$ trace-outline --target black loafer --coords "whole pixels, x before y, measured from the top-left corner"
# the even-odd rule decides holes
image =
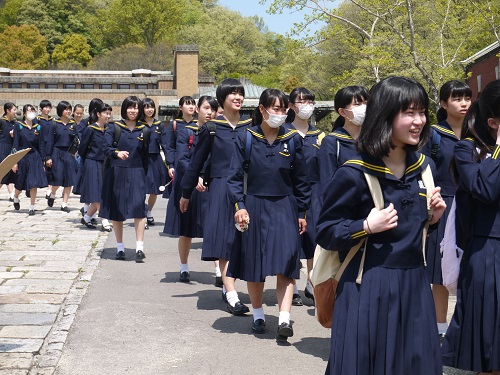
[[[185,271],[184,271],[180,273],[179,281],[181,282],[188,283],[190,282],[190,276],[189,272]]]
[[[311,299],[314,303],[314,295],[312,293],[311,294],[307,288],[305,288],[304,293],[305,297]]]
[[[62,207],[61,205],[61,211],[68,213],[70,212],[70,210],[68,206]]]
[[[292,305],[295,306],[303,306],[303,302],[299,294],[293,294]]]
[[[29,210],[29,214],[28,212],[29,216],[31,216],[35,215],[35,210]]]
[[[226,292],[225,294],[223,290],[222,293],[222,300],[227,303],[227,301]]]
[[[153,226],[155,225],[155,221],[153,217],[147,217],[147,223],[149,226]]]
[[[279,337],[292,337],[293,335],[293,329],[291,325],[292,324],[286,323],[284,322],[279,325],[277,333]]]
[[[256,319],[252,324],[252,328],[251,326],[252,332],[253,332],[257,334],[262,334],[266,332],[266,322],[262,319]]]
[[[112,231],[112,226],[110,225],[101,225],[101,231],[110,232]]]
[[[149,226],[147,222],[145,224],[145,229],[148,230],[149,228]]]
[[[92,218],[90,222],[91,222],[91,224],[95,225],[99,224],[97,222],[97,219],[93,218]]]
[[[223,287],[223,285],[222,276],[216,276],[215,279],[214,285],[217,287]]]
[[[13,204],[14,208],[16,211],[20,210],[20,202],[14,202]]]
[[[228,302],[227,307],[228,312],[234,315],[239,316],[244,315],[244,314],[249,312],[249,308],[245,305],[239,301],[237,301],[234,307],[229,304]]]
[[[86,212],[84,209],[84,207],[81,207],[80,212],[82,216],[84,216]]]
[[[118,251],[116,255],[116,260],[125,260],[125,252],[123,251]]]
[[[9,201],[10,202],[14,202],[14,198],[11,198],[10,196]]]
[[[87,227],[87,228],[92,229],[96,229],[96,226],[94,225],[90,222],[86,222],[84,218],[82,218],[81,221],[81,223]]]
[[[26,197],[30,198],[30,190],[26,190],[25,193]]]
[[[137,252],[136,250],[136,255],[135,259],[136,263],[140,263],[142,262],[144,258],[146,258],[145,254],[144,253],[142,250],[138,250]]]
[[[50,199],[50,194],[46,194],[45,197],[45,199],[48,199],[46,200]]]
[[[47,203],[49,207],[53,207],[53,206],[55,199],[56,198],[52,198],[50,197],[48,198],[47,199]]]

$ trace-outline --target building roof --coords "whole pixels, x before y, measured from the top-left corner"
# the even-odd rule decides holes
[[[467,66],[471,65],[486,58],[499,51],[500,51],[500,45],[499,41],[496,41],[473,55],[462,61],[460,62],[466,66]]]

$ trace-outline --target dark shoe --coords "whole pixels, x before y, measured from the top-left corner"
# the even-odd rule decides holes
[[[116,255],[116,260],[125,260],[125,252],[123,251],[118,251]]]
[[[222,278],[221,276],[216,276],[215,279],[214,285],[217,287],[223,287],[223,283]]]
[[[94,225],[90,222],[86,222],[84,218],[82,218],[81,221],[81,223],[87,227],[87,228],[92,229],[96,229],[96,226]]]
[[[239,316],[249,312],[249,308],[245,305],[239,301],[237,301],[234,307],[227,303],[227,309],[229,313]]]
[[[70,212],[70,210],[68,206],[62,207],[61,205],[61,211],[68,213]]]
[[[439,333],[440,346],[442,346],[445,338],[446,336],[446,334],[445,333],[441,333],[440,335]]]
[[[279,337],[292,337],[293,335],[293,329],[291,325],[292,324],[286,323],[284,322],[279,325],[277,333]]]
[[[142,250],[138,250],[137,252],[136,250],[136,255],[135,259],[136,263],[139,263],[143,262],[143,259],[146,258],[144,252]]]
[[[26,190],[25,193],[26,197],[30,198],[30,190]]]
[[[264,320],[262,319],[257,319],[252,323],[252,327],[251,328],[254,333],[258,334],[262,334],[266,332],[266,324]]]
[[[53,206],[55,199],[56,198],[51,198],[50,195],[48,199],[47,197],[47,203],[49,207],[53,207]]]
[[[145,224],[145,229],[148,230],[149,228],[149,226],[147,222]]]
[[[180,279],[179,277],[180,282],[182,282],[186,283],[190,282],[190,276],[189,272],[185,271],[184,271],[180,273]]]
[[[29,210],[29,214],[28,212],[29,216],[31,216],[35,215],[35,210]]]
[[[313,294],[309,292],[308,288],[306,287],[304,291],[304,293],[305,297],[311,299],[314,303],[314,296]]]
[[[9,202],[14,202],[14,199],[10,197],[9,198]]]
[[[45,198],[48,200],[49,198],[50,200],[50,194],[46,194]]]
[[[303,306],[303,302],[299,294],[293,294],[292,305],[295,306]]]
[[[14,202],[13,204],[14,208],[16,211],[20,210],[20,202]]]
[[[97,219],[93,218],[92,218],[90,222],[94,225],[97,225]]]
[[[155,225],[155,221],[153,217],[147,217],[147,223],[149,226],[153,226]]]
[[[112,226],[110,225],[102,225],[101,227],[101,231],[111,232],[112,230]]]
[[[84,207],[81,207],[80,212],[82,216],[84,216],[86,212],[84,209]]]
[[[222,293],[222,300],[227,303],[227,301],[226,292],[225,294],[223,290]]]

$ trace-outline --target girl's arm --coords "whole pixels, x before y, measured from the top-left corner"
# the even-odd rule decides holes
[[[320,149],[318,153],[318,161],[321,193],[324,199],[330,186],[332,178],[337,170],[338,169],[337,150],[338,143],[336,137],[332,136],[325,136],[321,143]]]
[[[80,142],[78,148],[78,154],[83,158],[85,158],[90,146],[91,146],[92,137],[92,133],[94,130],[90,127],[86,127],[81,135],[81,137]]]
[[[296,199],[299,210],[299,218],[305,218],[306,212],[309,209],[311,200],[311,188],[308,179],[308,173],[306,160],[302,146],[302,141],[301,136],[297,135],[293,138],[294,142],[295,154],[293,164],[293,168],[291,171],[291,177],[294,195]]]

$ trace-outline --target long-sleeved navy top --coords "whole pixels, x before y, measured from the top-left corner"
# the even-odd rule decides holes
[[[41,127],[41,151],[42,159],[47,160],[51,158],[48,154],[49,150],[49,145],[52,141],[51,140],[53,137],[53,124],[54,118],[49,116],[48,120],[41,116],[37,116],[36,120]]]
[[[105,141],[104,144],[104,152],[105,156],[111,159],[111,166],[116,166],[134,168],[143,167],[146,173],[147,173],[149,162],[149,145],[144,143],[144,130],[145,126],[137,124],[131,132],[123,119],[111,124],[109,124],[104,134]],[[123,160],[118,158],[118,151],[128,151],[129,155],[127,159]],[[120,131],[121,133],[117,147],[114,146],[114,135],[115,131]]]
[[[52,156],[54,148],[67,149],[70,147],[74,139],[77,135],[76,130],[76,123],[71,119],[66,125],[59,119],[52,121],[50,128],[47,131],[48,138],[47,136],[48,141],[46,145],[47,149],[46,154],[47,159],[50,159]]]
[[[436,167],[435,182],[436,186],[441,186],[441,195],[451,197],[455,195],[456,189],[456,185],[449,167],[454,153],[454,147],[459,140],[456,136],[451,127],[445,120],[431,127],[431,134],[428,141],[420,151],[431,158],[432,140],[432,136],[433,132],[437,132],[440,136],[440,141],[437,153],[433,158]]]
[[[167,145],[167,131],[165,127],[161,121],[155,119],[150,127],[145,121],[139,121],[139,124],[146,126],[150,128],[149,154],[160,154],[161,148],[166,155]]]
[[[28,148],[32,148],[28,153],[33,153],[37,152],[41,154],[40,148],[42,147],[41,136],[41,127],[39,123],[33,122],[31,129],[25,122],[19,122],[14,128],[14,132],[13,147],[16,150],[20,150]]]
[[[421,173],[430,162],[429,158],[417,152],[408,152],[406,160],[407,167],[403,177],[399,179],[386,167],[382,160],[363,154],[347,161],[337,170],[327,191],[325,200],[317,224],[317,243],[326,249],[339,251],[342,260],[350,249],[363,238],[368,236],[364,269],[375,266],[381,266],[389,268],[413,268],[423,265],[422,244],[422,235],[424,226],[428,218],[426,190],[421,178]],[[398,219],[397,227],[383,232],[369,235],[363,228],[363,222],[374,207],[374,203],[363,172],[376,176],[379,181],[384,200],[384,208],[392,203],[397,211]]]
[[[471,137],[458,141],[454,149],[454,153],[459,180],[457,195],[457,219],[460,213],[469,213],[468,218],[464,221],[469,223],[470,228],[457,228],[457,235],[459,231],[469,231],[472,236],[479,236],[499,238],[500,234],[500,145],[491,145],[492,152],[490,156],[482,160],[475,161],[473,156],[476,151],[476,143]],[[471,211],[471,207],[464,207],[463,203],[474,206],[474,214],[470,215]],[[460,199],[465,195],[473,198],[472,200]]]
[[[77,125],[77,134],[80,140],[82,138],[83,134],[83,133],[88,126],[92,124],[91,123],[90,117],[85,117],[87,118],[83,118]]]
[[[188,168],[181,182],[182,193],[182,197],[189,199],[193,190],[196,186],[198,182],[198,178],[210,154],[210,174],[211,178],[227,177],[228,175],[234,144],[238,135],[251,125],[251,119],[244,119],[240,120],[234,129],[224,117],[220,116],[211,122],[216,124],[216,129],[213,147],[213,150],[210,149],[211,142],[209,133],[207,129],[207,124],[204,124],[200,130],[198,142],[196,146]]]
[[[176,146],[177,132],[181,129],[188,125],[196,126],[197,120],[193,120],[188,123],[182,118],[172,120],[166,130],[166,143],[165,160],[168,168],[176,168],[177,164],[177,160]]]
[[[178,157],[176,173],[178,176],[182,176],[188,168],[190,162],[196,146],[198,142],[199,132],[200,129],[195,125],[187,125],[177,132],[176,150],[178,155]]]
[[[247,132],[251,133],[251,145],[247,183],[247,195],[267,197],[280,197],[294,195],[298,204],[299,216],[303,218],[310,205],[311,190],[308,178],[307,162],[302,145],[302,138],[296,130],[280,127],[277,137],[273,144],[269,144],[259,125],[250,128],[239,134],[235,144],[228,176],[228,197],[237,210],[245,208],[244,181],[243,163],[245,159]],[[290,143],[293,137],[293,150]]]
[[[319,173],[321,190],[322,194],[321,198],[324,199],[331,184],[331,181],[335,173],[342,164],[346,161],[356,156],[357,155],[356,144],[354,139],[344,128],[340,127],[322,139],[320,149],[318,155]]]
[[[103,161],[105,157],[104,152],[104,134],[107,128],[106,125],[102,131],[97,122],[91,125],[86,127],[83,132],[80,141],[78,148],[78,154],[84,159],[89,159],[99,161]]]
[[[13,138],[10,134],[10,131],[14,130],[15,127],[17,123],[17,119],[13,118],[15,119],[9,121],[5,116],[0,119],[0,129],[4,128],[3,129],[0,134],[0,143],[2,144],[6,144],[12,147],[13,143]]]

